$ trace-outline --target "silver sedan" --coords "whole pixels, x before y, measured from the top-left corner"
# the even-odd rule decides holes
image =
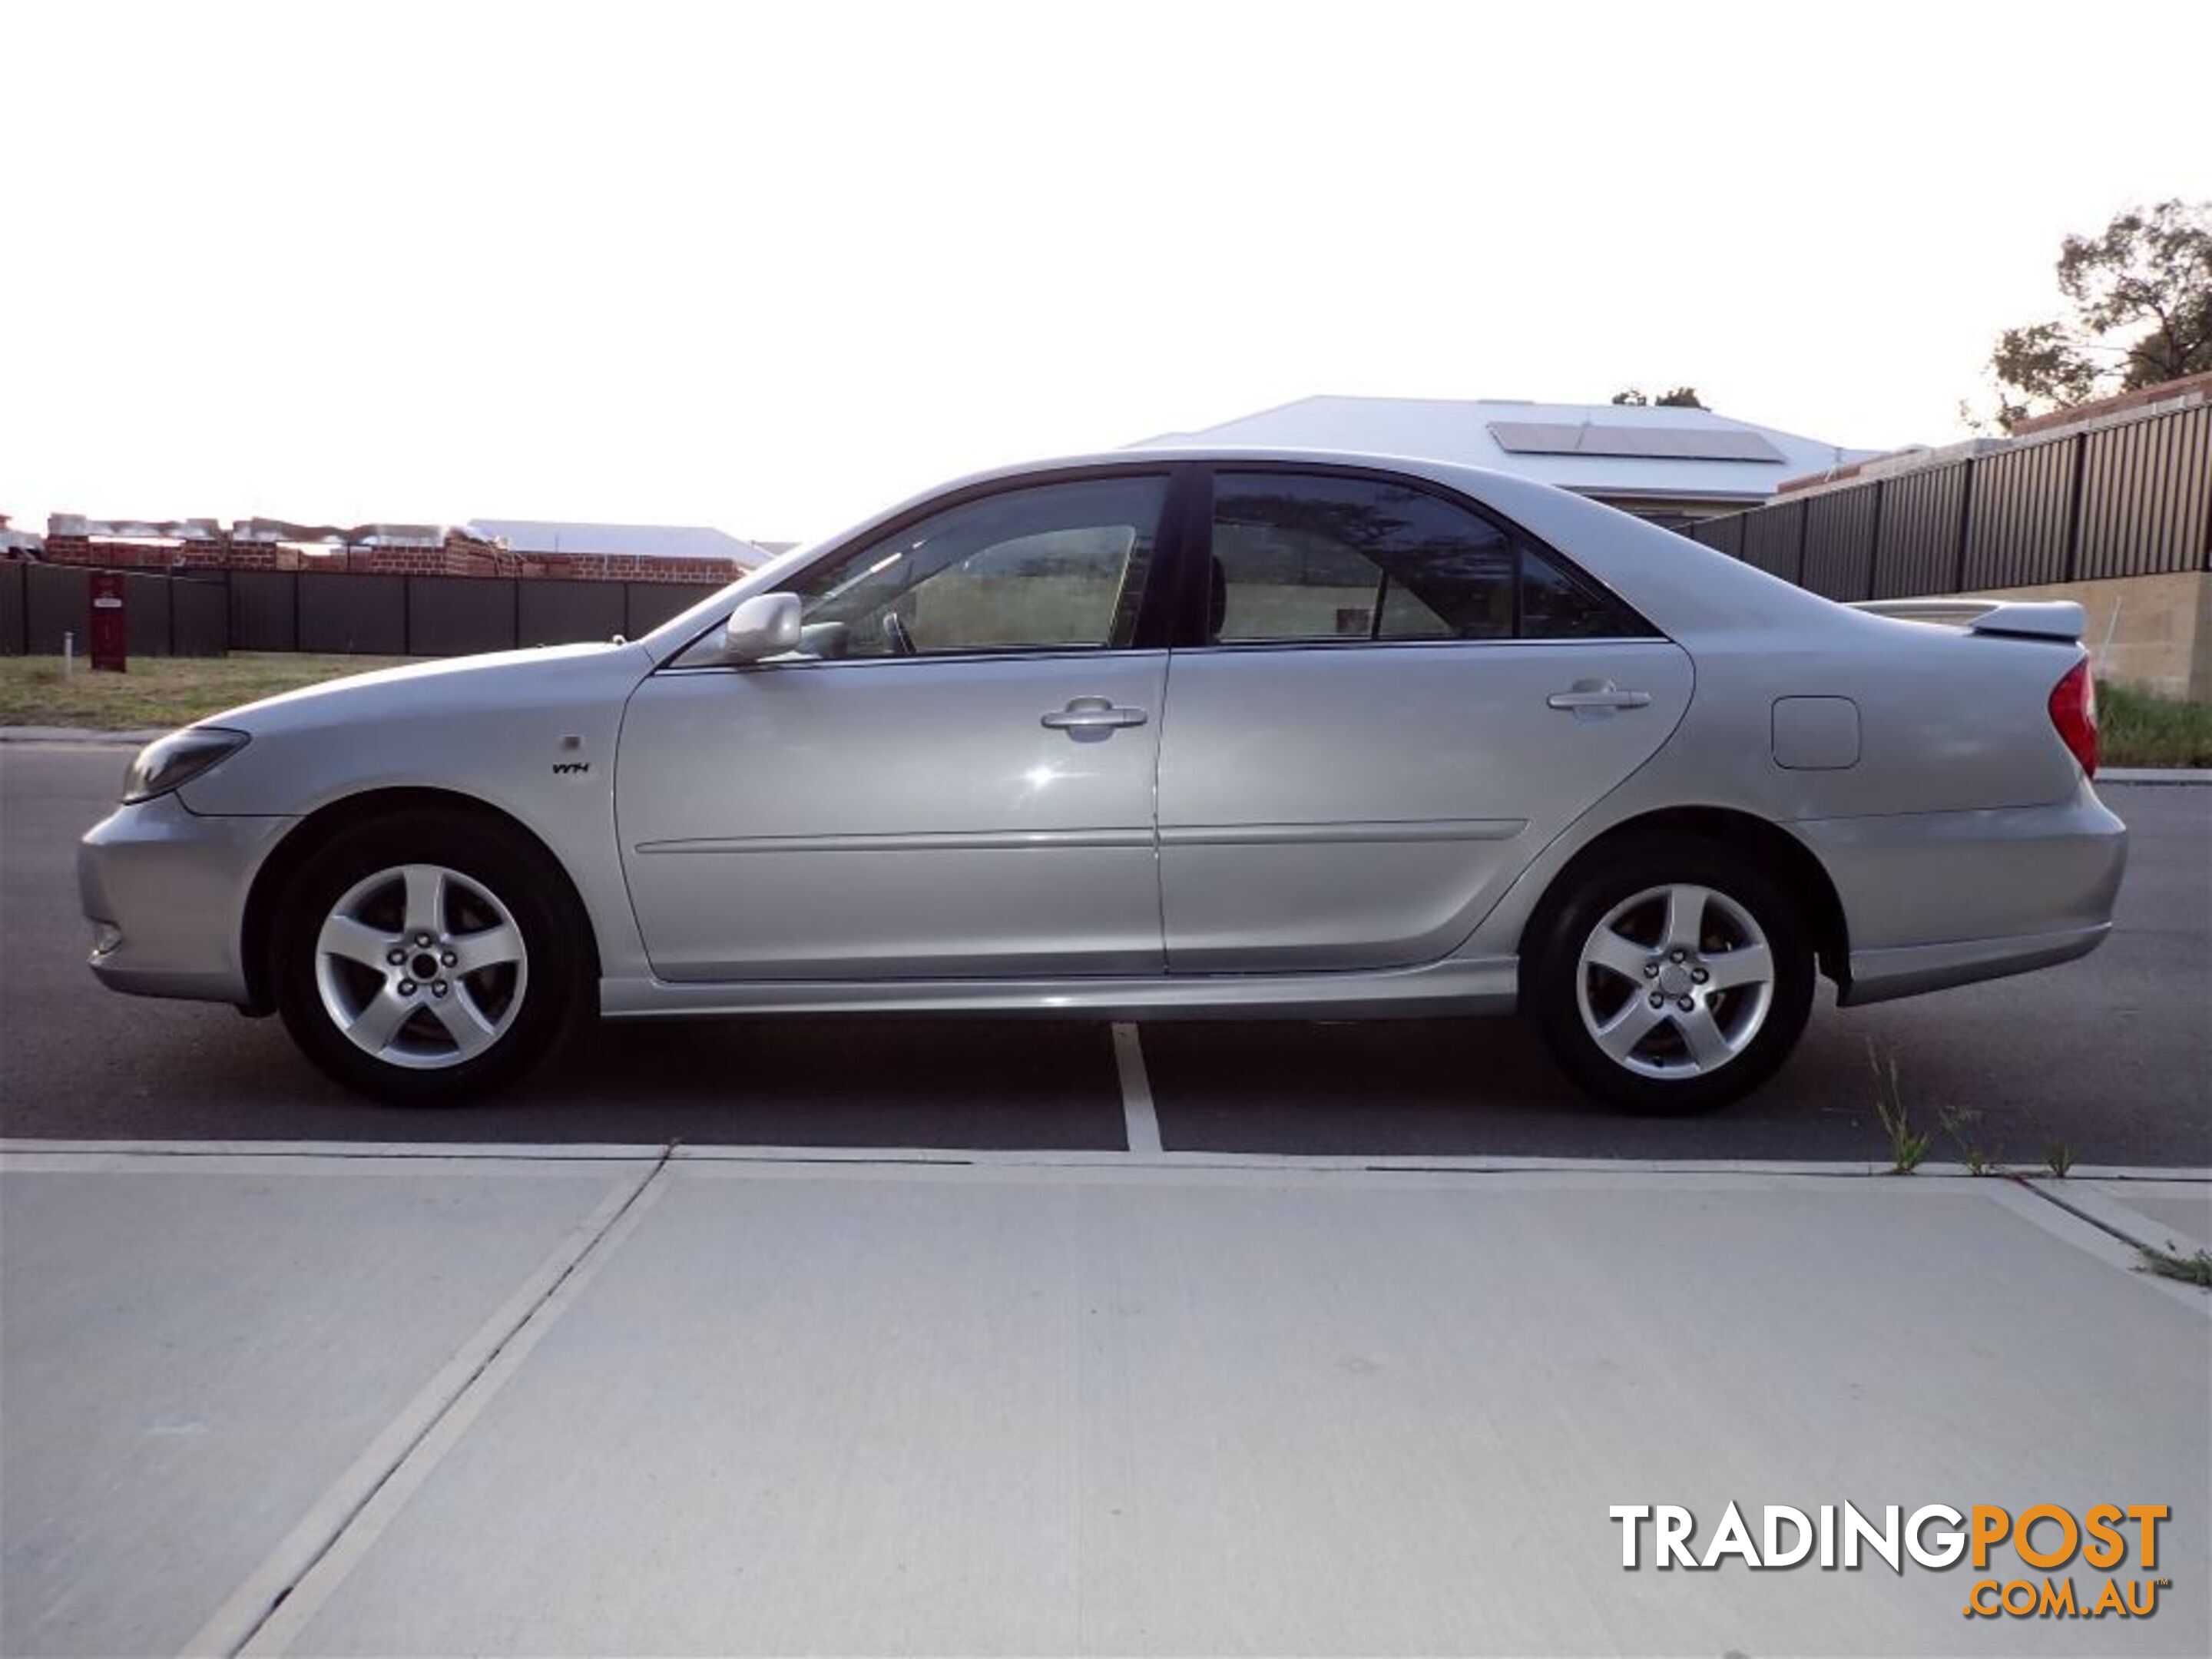
[[[137,757],[122,806],[84,837],[79,870],[98,976],[114,989],[276,1011],[309,1056],[343,1084],[393,1102],[448,1102],[515,1079],[586,1017],[943,1011],[1116,1018],[1495,1014],[1520,1009],[1584,1090],[1639,1109],[1693,1110],[1741,1096],[1782,1064],[1807,1020],[1816,970],[1853,1005],[2077,958],[2105,938],[2124,861],[2124,829],[2096,799],[2094,702],[2076,606],[1968,601],[1898,617],[1834,605],[1663,530],[1543,484],[1438,464],[1319,453],[1115,453],[968,478],[767,567],[639,640],[515,652],[368,674],[244,707],[164,738]]]

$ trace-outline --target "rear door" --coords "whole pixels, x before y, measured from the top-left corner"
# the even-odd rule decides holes
[[[1464,502],[1388,473],[1255,465],[1214,471],[1207,546],[1192,549],[1207,575],[1201,641],[1172,653],[1158,784],[1163,910],[1170,971],[1206,972],[1388,967],[1434,961],[1461,944],[1531,858],[1661,745],[1686,711],[1693,679],[1688,656],[1565,560]]]

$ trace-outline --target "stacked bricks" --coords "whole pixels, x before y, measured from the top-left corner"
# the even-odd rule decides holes
[[[526,577],[646,582],[681,582],[717,585],[733,581],[747,568],[732,559],[709,557],[656,557],[652,556],[558,552],[519,555],[520,574]]]
[[[302,571],[376,574],[509,577],[720,585],[735,580],[746,568],[734,560],[709,557],[660,558],[645,555],[574,552],[519,554],[456,531],[447,531],[441,544],[333,546],[320,555],[269,539],[235,538],[231,531],[210,526],[207,532],[163,538],[176,545],[87,533],[48,533],[44,556],[53,564],[181,574],[203,574],[226,571]]]

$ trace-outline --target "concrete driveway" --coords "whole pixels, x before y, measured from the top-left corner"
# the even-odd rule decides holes
[[[628,1150],[453,1157],[416,1147],[384,1156],[15,1152],[1,1176],[0,1649],[9,1653],[2204,1653],[2212,1636],[2212,1297],[2143,1274],[2113,1226],[2180,1243],[2173,1221],[2212,1232],[2203,1184],[2069,1182],[2049,1196],[2011,1182],[1816,1175],[1469,1172],[1174,1156],[982,1154],[942,1164]],[[2166,1504],[2154,1563],[2030,1573],[2002,1548],[1987,1568],[1683,1569],[1624,1568],[1613,1504],[1686,1505],[1703,1552],[1731,1500],[1746,1510],[1854,1503],[1881,1524],[1885,1506]],[[2052,1576],[2091,1606],[2106,1582],[2164,1581],[2154,1619],[1966,1619],[1977,1583]]]

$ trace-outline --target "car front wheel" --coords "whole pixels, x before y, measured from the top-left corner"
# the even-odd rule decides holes
[[[348,1088],[398,1104],[439,1104],[485,1093],[521,1076],[552,1048],[586,994],[574,924],[562,902],[563,880],[540,850],[509,832],[459,816],[412,814],[368,823],[339,835],[309,860],[291,889],[274,944],[277,1008],[295,1042],[322,1070]]]
[[[1522,987],[1526,1010],[1563,1068],[1586,1092],[1633,1110],[1697,1112],[1737,1100],[1771,1076],[1795,1047],[1810,1011],[1814,955],[1802,920],[1786,890],[1754,863],[1712,843],[1686,838],[1656,842],[1606,856],[1578,878],[1542,929]]]

